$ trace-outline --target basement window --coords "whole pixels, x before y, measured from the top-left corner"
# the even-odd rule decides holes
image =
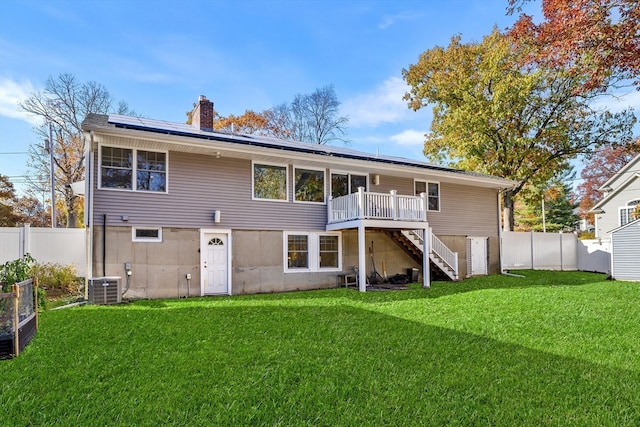
[[[132,227],[132,238],[133,242],[162,242],[162,227]]]
[[[341,237],[340,233],[318,232],[284,232],[284,273],[301,272],[341,271],[342,266]]]

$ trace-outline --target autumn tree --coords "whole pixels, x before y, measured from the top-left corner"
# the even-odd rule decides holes
[[[554,232],[575,230],[579,220],[579,216],[575,212],[577,205],[574,199],[571,183],[575,177],[575,172],[568,170],[551,179],[546,185],[539,188],[529,186],[520,193],[516,207],[516,231]]]
[[[0,227],[11,227],[16,225],[20,219],[14,208],[17,199],[14,187],[7,176],[0,174]]]
[[[42,91],[31,94],[29,98],[19,104],[21,109],[42,119],[42,123],[34,129],[39,141],[31,145],[28,166],[31,170],[28,185],[32,193],[42,193],[50,190],[49,169],[49,153],[44,141],[49,138],[49,125],[51,126],[52,140],[50,144],[53,154],[56,185],[55,194],[63,197],[64,216],[68,227],[76,227],[79,221],[78,212],[78,202],[69,184],[83,180],[85,171],[85,149],[81,123],[89,113],[107,114],[111,113],[135,115],[123,101],[116,105],[112,96],[103,85],[92,81],[84,83],[80,82],[71,74],[60,74],[57,78],[49,77]]]
[[[602,186],[608,180],[626,165],[634,157],[640,153],[640,138],[636,138],[635,143],[625,146],[605,146],[591,154],[585,164],[581,172],[582,182],[577,186],[576,191],[579,202],[579,215],[588,220],[592,225],[594,222],[593,214],[588,212],[595,204],[603,198],[603,194],[599,190]]]
[[[569,161],[578,155],[592,152],[602,145],[626,144],[630,139],[635,118],[631,110],[616,113],[595,109],[593,102],[598,95],[595,91],[587,92],[580,89],[588,77],[560,68],[534,67],[522,64],[522,59],[532,46],[516,45],[510,37],[495,30],[481,41],[462,44],[460,36],[453,36],[448,47],[436,47],[423,52],[417,63],[402,71],[410,89],[405,98],[413,110],[433,106],[433,118],[424,148],[425,155],[435,161],[447,161],[454,167],[498,176],[514,180],[517,184],[504,192],[504,208],[505,228],[513,231],[513,199],[527,184],[539,188],[569,165]]]
[[[543,20],[535,24],[532,16],[522,13],[522,6],[531,0],[509,0],[509,13],[521,13],[518,20],[509,32],[519,42],[536,45],[524,59],[528,62],[533,62],[550,67],[560,67],[579,74],[585,74],[586,78],[585,84],[575,89],[589,91],[596,89],[605,90],[611,85],[626,79],[632,80],[640,91],[640,5],[638,0],[541,0]]]
[[[5,227],[12,227],[28,223],[33,226],[42,227],[50,225],[49,218],[43,206],[37,199],[27,196],[17,197],[14,187],[7,176],[0,174],[0,226]]]
[[[15,204],[14,209],[20,218],[19,224],[24,224],[28,223],[34,227],[49,227],[51,224],[51,218],[50,213],[37,198],[30,196],[23,196],[18,198]]]
[[[215,110],[213,126],[216,131],[250,134],[272,137],[301,142],[307,142],[321,144],[327,144],[337,141],[346,141],[348,118],[339,114],[339,102],[333,86],[329,85],[318,89],[310,94],[297,94],[291,103],[283,103],[261,112],[247,110],[241,115],[236,115],[222,116]],[[191,112],[187,112],[187,123],[191,123]]]

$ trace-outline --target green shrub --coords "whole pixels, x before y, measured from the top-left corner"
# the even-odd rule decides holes
[[[24,257],[11,261],[6,262],[2,267],[0,271],[0,284],[2,284],[2,292],[10,292],[13,284],[21,282],[31,277],[31,270],[35,261],[35,260],[28,252]]]
[[[48,290],[58,290],[64,293],[71,294],[75,294],[79,292],[79,283],[76,268],[72,265],[63,265],[55,263],[37,263],[30,269],[33,276],[38,278],[38,283],[39,287]]]

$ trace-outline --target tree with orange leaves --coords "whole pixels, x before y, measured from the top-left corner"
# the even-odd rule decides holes
[[[580,89],[586,91],[597,89],[604,91],[624,80],[632,81],[640,91],[640,4],[638,0],[542,0],[543,21],[535,24],[531,15],[521,14],[518,20],[510,31],[511,36],[523,43],[535,45],[526,61],[547,67],[565,68],[578,73],[586,73],[587,79]],[[509,13],[522,12],[522,6],[531,0],[509,0]]]

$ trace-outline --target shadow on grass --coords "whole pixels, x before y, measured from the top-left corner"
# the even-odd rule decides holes
[[[437,298],[450,295],[489,289],[509,289],[539,287],[573,286],[601,282],[606,279],[606,275],[597,273],[556,271],[523,270],[512,272],[523,277],[497,274],[493,275],[473,277],[458,282],[442,281],[432,281],[430,289],[424,289],[420,283],[413,283],[408,285],[410,289],[406,290],[378,291],[370,291],[363,293],[355,289],[336,288],[325,290],[303,291],[297,291],[274,294],[242,295],[230,297],[236,299],[294,300],[299,299],[313,299],[330,297],[342,297],[361,302],[377,303],[427,298]]]
[[[607,278],[605,274],[581,272],[544,271],[532,270],[513,271],[513,273],[525,277],[517,277],[505,275],[493,275],[473,277],[458,282],[440,281],[431,282],[431,289],[423,289],[421,283],[408,284],[409,290],[369,291],[363,294],[356,289],[334,288],[322,290],[296,291],[279,293],[205,297],[194,297],[190,300],[204,299],[231,300],[239,301],[246,300],[250,301],[263,300],[269,301],[308,300],[340,297],[364,303],[375,303],[439,297],[488,289],[510,289],[536,287],[571,286],[602,282]],[[135,305],[153,308],[166,308],[166,300],[137,300]],[[172,303],[179,300],[173,299]]]
[[[40,333],[21,357],[0,365],[0,397],[3,403],[3,419],[14,425],[103,425],[117,423],[124,425],[330,425],[637,425],[640,420],[640,374],[546,353],[478,336],[427,325],[348,306],[284,307],[280,306],[196,307],[186,306],[169,310],[136,310],[126,306],[91,310],[76,309],[44,315]]]

